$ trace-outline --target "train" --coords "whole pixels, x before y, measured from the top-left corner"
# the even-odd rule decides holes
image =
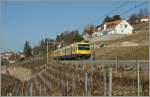
[[[90,43],[80,42],[78,43],[74,43],[70,45],[60,48],[56,49],[58,50],[53,51],[53,58],[59,60],[79,60],[82,59],[80,60],[85,59],[89,59],[91,56],[92,51],[92,47]]]

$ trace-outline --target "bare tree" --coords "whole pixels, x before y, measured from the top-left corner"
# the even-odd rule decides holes
[[[87,25],[84,29],[83,33],[86,33],[92,36],[93,32],[96,30],[96,26],[92,24],[88,24],[90,25]]]

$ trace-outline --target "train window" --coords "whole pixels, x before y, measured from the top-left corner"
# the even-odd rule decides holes
[[[79,45],[78,50],[90,50],[90,46],[80,46]]]
[[[88,44],[78,44],[78,46],[91,46]]]
[[[88,44],[78,44],[78,50],[90,50],[90,45]]]

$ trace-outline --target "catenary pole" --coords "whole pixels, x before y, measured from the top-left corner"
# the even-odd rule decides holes
[[[48,39],[47,41],[47,66],[48,64]]]

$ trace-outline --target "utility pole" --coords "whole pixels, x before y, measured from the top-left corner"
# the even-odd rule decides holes
[[[47,41],[47,66],[48,64],[48,39]]]
[[[93,59],[95,62],[95,26],[94,24],[93,33]]]
[[[53,50],[57,49],[56,48],[55,45],[57,44],[55,43],[60,43],[62,42],[48,42],[47,40],[47,65],[48,63],[48,58],[49,60],[48,55],[49,57],[48,52],[49,52],[48,48],[48,44],[50,43],[54,44],[54,49]],[[52,50],[50,51],[52,52]],[[54,55],[53,54],[53,56],[54,56]]]

